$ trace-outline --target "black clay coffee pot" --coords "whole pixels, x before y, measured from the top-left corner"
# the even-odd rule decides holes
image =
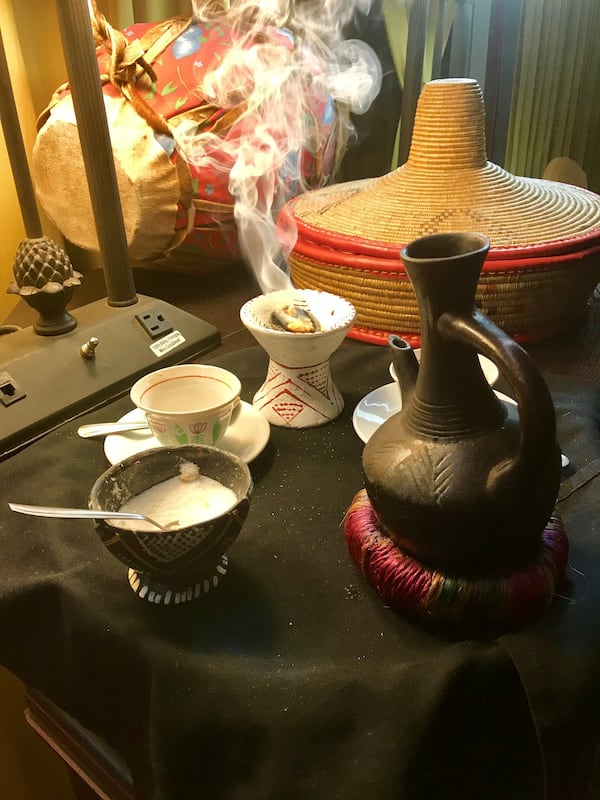
[[[419,238],[404,248],[401,257],[416,294],[421,320],[422,349],[419,365],[411,347],[398,337],[390,337],[390,345],[402,395],[402,408],[375,432],[363,451],[363,469],[368,496],[384,531],[405,551],[423,563],[459,574],[487,573],[527,561],[540,545],[542,532],[552,512],[557,497],[561,469],[553,403],[544,380],[523,348],[474,307],[478,279],[490,245],[486,237],[475,233],[445,233]],[[481,369],[478,352],[495,362],[517,404],[505,403],[488,384]]]

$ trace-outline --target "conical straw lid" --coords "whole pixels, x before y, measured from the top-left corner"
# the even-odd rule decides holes
[[[293,201],[293,212],[299,227],[299,238],[326,232],[352,238],[360,252],[360,240],[400,245],[427,234],[445,231],[468,230],[487,234],[493,248],[509,248],[564,241],[573,237],[587,240],[591,234],[600,232],[600,197],[585,189],[551,181],[517,177],[486,159],[485,113],[481,88],[473,79],[448,79],[429,82],[424,87],[418,102],[409,157],[405,164],[381,178],[330,187],[305,194]]]

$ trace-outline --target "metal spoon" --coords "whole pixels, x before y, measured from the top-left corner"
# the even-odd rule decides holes
[[[120,422],[89,424],[83,425],[78,428],[78,435],[83,438],[90,438],[98,436],[104,436],[138,430],[147,429],[149,430],[147,421],[142,421]]]
[[[102,510],[67,508],[43,506],[9,503],[10,510],[20,513],[35,516],[50,518],[76,519],[80,518],[109,519],[132,519],[145,521],[153,525],[161,530],[167,530],[166,527],[143,514],[131,512],[110,511]]]

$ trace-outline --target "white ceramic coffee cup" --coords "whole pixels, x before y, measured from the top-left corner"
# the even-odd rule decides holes
[[[241,409],[240,393],[241,384],[237,376],[225,369],[216,366],[197,364],[185,364],[163,368],[145,375],[134,384],[130,391],[130,397],[135,406],[144,412],[151,431],[162,445],[178,445],[201,444],[218,446],[230,424],[236,420]]]

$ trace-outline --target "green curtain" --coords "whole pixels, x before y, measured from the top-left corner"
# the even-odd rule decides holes
[[[589,188],[600,191],[600,160],[596,149],[600,131],[600,50],[598,43],[600,36],[600,3],[589,0],[525,0],[521,28],[520,58],[515,77],[515,89],[509,129],[505,167],[514,173],[534,177],[541,177],[549,161],[555,157],[566,156],[576,161],[586,171]]]
[[[448,39],[454,17],[456,4],[455,0],[429,0],[427,28],[424,52],[423,75],[423,84],[439,76],[436,73],[436,61],[440,56],[439,50],[443,48]],[[411,0],[382,0],[382,5],[390,47],[401,87],[402,86],[405,70]]]
[[[441,56],[448,39],[455,13],[456,0],[430,0],[427,4],[427,19],[423,52],[422,76],[421,85],[440,76],[439,72]],[[400,86],[403,87],[406,70],[406,56],[409,36],[411,0],[381,0],[390,47]],[[398,152],[402,119],[400,122],[390,169],[398,167]]]

